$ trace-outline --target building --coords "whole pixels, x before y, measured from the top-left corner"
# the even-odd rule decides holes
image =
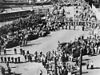
[[[35,0],[36,3],[46,2],[50,2],[52,0]]]

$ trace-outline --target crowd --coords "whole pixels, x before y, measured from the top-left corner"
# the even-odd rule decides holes
[[[0,47],[4,47],[8,48],[13,47],[18,45],[22,46],[27,45],[27,41],[33,40],[39,38],[39,37],[48,36],[46,35],[50,33],[50,31],[53,31],[58,30],[62,28],[63,29],[75,29],[76,27],[76,26],[80,25],[82,26],[82,30],[86,29],[85,28],[85,27],[89,27],[89,28],[93,26],[96,27],[97,24],[96,24],[90,20],[95,20],[96,22],[96,18],[95,16],[88,5],[84,1],[80,6],[76,6],[76,10],[77,8],[79,11],[78,7],[82,7],[81,8],[79,13],[78,11],[79,15],[75,14],[73,18],[67,18],[66,16],[66,12],[65,14],[66,9],[62,7],[66,7],[64,6],[59,4],[59,3],[53,6],[53,8],[52,12],[48,10],[47,14],[45,15],[46,19],[42,19],[41,16],[42,15],[38,15],[34,14],[29,16],[30,17],[24,18],[20,18],[12,23],[13,24],[6,25],[1,27],[0,30]],[[75,16],[79,16],[77,18],[77,21],[75,21]]]
[[[46,23],[45,21],[39,20],[41,19],[40,16],[37,16],[33,15],[33,16],[23,19],[18,19],[18,20],[13,22],[11,25],[7,25],[0,28],[1,35],[0,40],[1,38],[1,44],[0,42],[1,45],[5,45],[5,41],[6,42],[6,47],[13,47],[14,44],[15,46],[18,45],[26,45],[27,43],[27,41],[33,40],[39,37],[48,36],[46,35],[50,33],[47,28]],[[8,42],[10,44],[7,45]]]
[[[79,61],[80,57],[80,52],[82,49],[82,56],[85,55],[91,55],[91,56],[100,54],[100,36],[99,36],[93,35],[95,36],[90,36],[86,38],[83,37],[85,36],[80,37],[73,42],[63,43],[58,42],[58,46],[57,50],[53,51],[50,51],[45,54],[47,55],[44,55],[41,51],[40,54],[37,52],[35,54],[35,61],[38,62],[42,62],[43,65],[47,70],[48,75],[52,75],[56,73],[59,75],[67,75],[65,74],[70,75],[67,73],[75,74],[79,71],[80,59]]]
[[[65,10],[61,8],[63,7],[61,6],[59,6],[59,9],[56,5],[52,14],[48,13],[47,19],[41,19],[40,15],[32,15],[26,18],[21,18],[16,21],[14,21],[11,25],[7,25],[0,28],[0,53],[1,55],[1,50],[3,47],[4,55],[8,54],[7,53],[5,49],[6,48],[7,48],[19,45],[22,46],[28,45],[27,44],[28,41],[36,39],[40,37],[46,36],[52,31],[54,31],[62,29],[73,29],[75,30],[77,25],[82,25],[82,30],[84,31],[87,26],[91,27],[91,28],[95,27],[94,28],[98,27],[96,23],[95,25],[90,22],[89,23],[85,21],[92,21],[91,20],[91,18],[94,17],[92,11],[89,10],[91,9],[86,6],[87,7],[84,7],[82,12],[79,16],[79,21],[81,22],[77,22],[72,18],[66,18],[65,16]],[[22,55],[23,56],[25,60],[24,62],[36,62],[40,63],[40,61],[43,65],[45,69],[46,67],[47,73],[49,75],[56,75],[54,74],[63,75],[76,74],[79,70],[80,60],[79,62],[80,56],[79,58],[81,49],[82,51],[82,55],[95,55],[100,54],[100,47],[99,49],[100,41],[100,36],[94,35],[84,38],[84,36],[82,36],[77,39],[73,42],[60,43],[58,40],[58,45],[57,50],[46,52],[48,53],[44,54],[41,52],[37,52],[37,51],[33,54],[32,54],[28,51],[26,52],[25,50],[21,49],[20,50],[20,55]],[[21,63],[21,58],[20,56],[15,58],[13,57],[0,57],[1,63]],[[14,49],[14,54],[18,54],[17,49]],[[66,19],[66,22],[65,20]]]
[[[93,36],[90,36],[86,38],[83,37],[85,36],[82,36],[77,39],[74,39],[76,40],[72,42],[68,42],[60,43],[58,40],[58,45],[57,50],[51,51],[49,51],[45,54],[44,54],[41,52],[37,52],[37,51],[33,54],[32,54],[28,51],[26,51],[22,49],[20,49],[20,55],[21,55],[24,57],[25,61],[22,62],[33,62],[42,63],[42,64],[44,67],[45,69],[46,67],[47,73],[49,75],[54,75],[55,73],[59,75],[66,75],[64,74],[70,75],[67,73],[75,74],[79,73],[80,59],[79,61],[80,57],[80,52],[82,49],[82,56],[85,55],[89,55],[91,56],[100,54],[100,36],[95,35],[91,35]],[[17,58],[7,57],[1,57],[0,59],[2,63],[21,63],[21,61],[22,61],[20,56],[18,58],[16,57]],[[18,54],[17,49],[14,49],[14,53],[17,54]],[[86,68],[89,69],[87,68],[88,66],[88,64],[87,66]]]

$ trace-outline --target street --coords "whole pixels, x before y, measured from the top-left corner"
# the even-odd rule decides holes
[[[38,39],[31,41],[29,41],[27,46],[22,47],[16,46],[18,47],[14,47],[17,48],[17,52],[19,53],[19,49],[21,48],[25,50],[25,51],[29,50],[31,54],[34,54],[35,51],[39,51],[37,52],[43,51],[41,52],[45,53],[52,50],[56,50],[58,45],[57,46],[58,42],[58,41],[63,42],[70,42],[75,40],[75,38],[76,38],[83,35],[86,36],[90,33],[86,31],[84,31],[84,32],[78,29],[76,30],[62,30],[54,32],[50,32],[52,33],[46,37],[42,37]],[[29,63],[14,64],[10,64],[10,65],[12,68],[12,72],[19,73],[17,74],[25,75],[30,74],[28,75],[33,75],[34,72],[34,75],[39,75],[39,72],[43,71],[43,75],[46,75],[46,71],[44,67],[43,67],[41,63],[37,63],[33,62],[32,63],[28,62]],[[94,61],[95,69],[90,70],[92,69],[87,70],[86,67],[86,66],[87,65],[83,66],[82,70],[83,68],[83,74],[86,75],[96,75],[94,74],[98,75],[100,74],[99,65],[100,67],[99,61],[100,55],[96,56],[92,56],[94,57],[87,56],[84,56],[83,59],[89,59]],[[22,61],[25,61],[23,57],[24,56],[18,55],[20,54],[14,55],[14,51],[13,50],[14,48],[10,48],[12,49],[8,49],[6,57],[10,56],[11,58],[11,56],[16,57],[20,56]],[[4,64],[0,63],[2,65],[6,65]],[[87,62],[86,60],[85,62]]]
[[[16,46],[18,47],[14,47],[17,49],[17,53],[19,53],[20,49],[21,48],[25,50],[25,51],[29,50],[31,54],[34,54],[35,51],[40,52],[41,50],[44,54],[49,51],[56,50],[57,50],[58,42],[58,41],[63,42],[68,42],[76,40],[74,39],[76,38],[83,35],[86,36],[88,35],[88,32],[86,31],[81,31],[81,30],[77,28],[76,30],[62,30],[54,32],[50,32],[52,33],[46,37],[42,37],[38,39],[31,41],[29,41],[27,46],[22,47]],[[43,67],[41,63],[37,63],[33,62],[32,63],[28,63],[14,64],[13,63],[9,65],[12,67],[12,72],[19,73],[17,74],[27,75],[27,73],[31,73],[28,75],[33,75],[34,72],[34,75],[39,75],[40,70],[43,70],[44,75],[46,74],[46,71]],[[19,57],[19,56],[21,57],[21,61],[23,62],[25,61],[23,56],[19,55],[20,54],[14,55],[14,51],[12,50],[15,48],[12,48],[7,50],[7,55],[4,57],[10,57],[8,56],[12,57],[11,56],[15,57]],[[5,56],[3,54],[3,52],[1,56]],[[5,64],[0,63],[0,64],[5,65]]]
[[[86,31],[82,31],[78,28],[75,30],[63,30],[52,32],[50,33],[52,34],[47,35],[49,36],[39,38],[35,40],[29,41],[27,46],[21,47],[18,46],[18,47],[11,48],[10,50],[15,49],[13,48],[17,48],[19,50],[21,48],[27,51],[28,49],[33,55],[35,51],[39,51],[37,52],[43,51],[41,52],[45,53],[52,50],[57,50],[58,42],[59,40],[62,44],[62,42],[70,42],[75,40],[75,37],[77,40],[77,37],[84,35],[84,36],[88,36],[88,33],[90,32]],[[10,53],[11,55],[11,52]]]

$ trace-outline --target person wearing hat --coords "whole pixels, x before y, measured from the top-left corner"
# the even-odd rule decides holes
[[[4,49],[4,55],[6,55],[6,49]]]
[[[25,51],[23,50],[22,49],[22,54],[25,55]]]
[[[28,54],[30,54],[28,50],[27,53]]]
[[[17,58],[15,58],[15,63],[17,63]]]
[[[63,66],[62,75],[68,75],[68,71],[66,66]]]
[[[16,55],[17,53],[17,49],[15,47],[14,52]]]
[[[11,57],[11,61],[13,64],[14,61],[14,57]]]
[[[18,57],[18,63],[20,63],[20,57]]]
[[[5,68],[1,66],[0,67],[0,75],[5,75]]]
[[[7,58],[5,56],[4,58],[4,62],[6,63],[7,62]]]
[[[10,62],[10,57],[8,57],[8,62]]]
[[[1,57],[1,63],[4,62],[3,57]]]
[[[83,27],[82,25],[82,31],[86,30],[85,29],[84,25]]]
[[[22,56],[23,53],[23,49],[20,49],[20,53]]]

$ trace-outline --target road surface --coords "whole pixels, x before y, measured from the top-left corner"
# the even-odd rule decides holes
[[[78,36],[86,35],[87,37],[88,33],[87,31],[82,32],[84,31],[78,30],[61,30],[59,31],[51,32],[51,34],[49,34],[49,35],[45,37],[41,37],[38,39],[28,42],[28,45],[24,47],[18,47],[20,46],[12,48],[11,49],[11,50],[15,48],[17,48],[18,51],[20,48],[21,48],[27,51],[28,49],[33,55],[35,51],[39,51],[37,52],[43,51],[41,52],[45,53],[52,50],[56,50],[58,45],[58,41],[63,42],[69,42],[75,40],[75,38],[80,37]],[[11,52],[10,53],[11,55]]]
[[[41,52],[45,53],[49,51],[56,50],[58,45],[58,41],[63,42],[68,42],[76,40],[74,39],[76,38],[83,35],[87,36],[88,34],[87,30],[86,32],[85,30],[84,32],[78,29],[76,30],[63,30],[52,32],[51,31],[51,35],[50,33],[47,37],[42,37],[36,40],[35,40],[28,42],[28,46],[24,47],[21,48],[25,50],[25,51],[29,50],[31,54],[34,54],[35,51],[39,51],[37,52],[43,51]],[[46,75],[46,71],[41,64],[42,63],[36,63],[32,62],[34,63],[28,63],[14,64],[10,64],[11,68],[12,66],[12,71],[16,73],[18,73],[22,75],[34,75],[32,74],[36,75],[39,75],[39,71],[40,73],[42,69],[43,73],[43,75]],[[7,50],[7,54],[10,54],[5,56],[7,57],[8,56],[12,57],[10,56],[17,57],[21,55],[14,55],[14,51],[13,50],[14,48],[9,49]],[[18,54],[19,52],[20,47],[18,46],[16,47],[15,48],[17,48]],[[2,66],[3,64],[0,63]],[[23,59],[22,57],[21,60]],[[2,56],[4,56],[3,54]]]

